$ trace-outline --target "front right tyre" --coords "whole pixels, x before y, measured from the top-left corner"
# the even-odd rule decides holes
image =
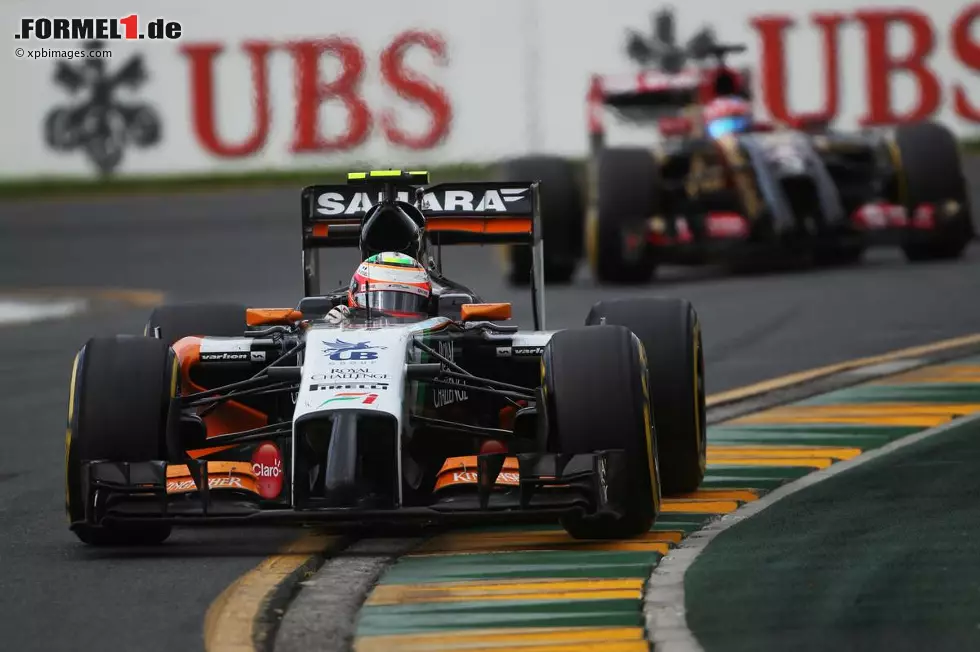
[[[948,127],[932,122],[921,122],[898,126],[890,147],[898,169],[897,181],[898,200],[911,218],[920,205],[932,205],[936,223],[932,230],[924,231],[910,230],[902,248],[908,261],[914,262],[955,259],[960,257],[974,235],[975,229],[972,219],[969,198],[957,140]],[[948,211],[950,205],[955,206],[956,210]]]

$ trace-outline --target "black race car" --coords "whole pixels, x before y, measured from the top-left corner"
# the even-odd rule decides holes
[[[957,140],[945,126],[931,122],[904,124],[889,130],[844,133],[831,129],[824,121],[803,119],[794,125],[777,126],[755,122],[751,131],[711,138],[704,135],[703,107],[717,97],[750,98],[748,71],[729,68],[723,57],[743,46],[710,46],[717,63],[695,69],[645,72],[622,77],[594,77],[589,96],[590,156],[582,173],[571,161],[545,155],[506,162],[501,177],[542,179],[543,231],[548,239],[544,268],[549,282],[568,282],[584,252],[597,279],[608,282],[648,282],[659,263],[695,264],[720,261],[756,268],[798,260],[837,264],[857,261],[870,244],[898,243],[910,261],[957,258],[975,235]],[[607,108],[633,124],[657,124],[661,138],[655,147],[609,147],[601,115]],[[530,268],[526,252],[511,250],[511,281],[526,284]]]

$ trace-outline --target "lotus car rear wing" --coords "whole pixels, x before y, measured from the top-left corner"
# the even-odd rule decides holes
[[[610,109],[622,120],[635,124],[658,123],[662,131],[674,132],[685,108],[705,104],[721,93],[719,78],[726,74],[738,93],[748,93],[751,83],[751,71],[747,69],[718,69],[689,67],[675,72],[648,70],[627,74],[593,75],[586,96],[586,105],[590,146],[594,152],[604,146],[606,109]]]
[[[380,202],[387,192],[393,192],[396,199],[417,206],[426,220],[422,230],[427,243],[435,246],[461,244],[514,244],[531,246],[533,254],[532,287],[534,306],[543,323],[543,243],[541,239],[539,185],[537,181],[479,182],[453,182],[430,185],[428,171],[379,170],[349,173],[347,184],[314,185],[303,188],[301,200],[303,254],[306,277],[306,297],[320,292],[316,249],[336,247],[357,247],[360,242],[362,220],[370,208]]]

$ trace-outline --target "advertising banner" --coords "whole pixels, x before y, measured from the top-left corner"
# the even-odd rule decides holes
[[[383,166],[484,162],[535,151],[582,157],[587,149],[585,96],[592,73],[636,73],[642,64],[658,65],[658,58],[699,35],[748,46],[729,63],[751,69],[755,103],[761,116],[784,120],[806,113],[822,113],[846,130],[918,119],[939,119],[963,136],[980,133],[980,3],[943,0],[901,6],[893,2],[814,0],[782,3],[771,0],[701,0],[676,7],[669,25],[652,23],[664,4],[638,0],[587,2],[583,0],[446,0],[266,3],[115,0],[76,1],[11,1],[0,4],[0,22],[9,33],[9,55],[0,59],[0,71],[10,92],[0,155],[0,177],[178,174],[364,165]]]

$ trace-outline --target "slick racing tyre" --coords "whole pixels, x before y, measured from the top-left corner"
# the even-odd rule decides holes
[[[242,336],[246,329],[246,307],[240,304],[228,303],[189,303],[160,306],[153,310],[144,331],[145,336],[154,337],[159,327],[159,338],[170,345],[187,336],[202,336],[231,337]]]
[[[945,126],[932,122],[923,122],[898,126],[895,133],[892,150],[893,156],[897,159],[898,177],[896,185],[898,203],[904,206],[911,219],[920,204],[931,204],[934,208],[935,228],[930,231],[909,230],[903,249],[907,259],[912,262],[959,258],[973,236],[974,230],[964,174],[962,168],[958,144],[955,137]]]
[[[647,250],[646,241],[647,221],[660,213],[662,200],[659,168],[651,150],[640,148],[619,148],[601,150],[595,162],[596,196],[592,199],[594,207],[588,218],[588,245],[590,265],[597,280],[604,283],[649,283],[655,268],[655,263]]]
[[[625,496],[620,517],[579,515],[563,517],[561,524],[572,537],[582,539],[614,539],[636,537],[648,531],[659,512],[660,500],[656,444],[651,425],[650,404],[645,380],[647,376],[645,356],[641,342],[627,328],[616,326],[567,329],[557,332],[546,346],[542,356],[542,368],[549,437],[549,449],[553,452],[569,454],[586,454],[604,450],[625,450],[628,461]]]
[[[544,272],[545,282],[562,284],[570,282],[583,251],[584,225],[585,221],[583,195],[575,165],[570,161],[558,157],[536,156],[511,160],[502,165],[499,175],[503,181],[540,181],[541,225],[544,255]],[[532,263],[532,249],[526,245],[510,245],[508,249],[509,281],[516,285],[525,285],[530,282]]]
[[[167,343],[156,339],[128,336],[91,338],[76,356],[71,378],[66,446],[66,509],[76,535],[85,543],[96,545],[128,545],[161,543],[169,536],[171,529],[169,525],[148,525],[114,524],[96,528],[84,523],[85,513],[82,486],[82,463],[88,461],[141,462],[166,459],[166,441],[170,430],[177,427],[177,417],[173,399],[176,393],[178,372],[176,359]]]
[[[602,301],[593,306],[585,322],[590,325],[620,325],[629,328],[643,342],[649,362],[649,386],[660,465],[660,481],[664,495],[675,495],[695,491],[703,480],[706,468],[706,413],[703,352],[700,324],[697,313],[687,300],[673,298],[636,298]]]

